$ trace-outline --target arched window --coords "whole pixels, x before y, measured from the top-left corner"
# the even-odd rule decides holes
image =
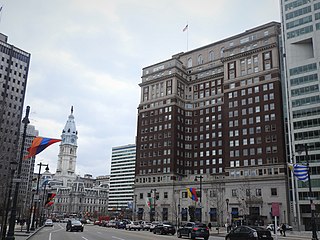
[[[208,59],[210,60],[208,61],[213,61],[214,59],[214,51],[210,51],[209,54]]]
[[[203,64],[203,58],[201,54],[198,56],[198,63],[197,61],[198,65]]]
[[[188,61],[188,66],[187,64],[188,68],[192,67],[192,58],[189,58]]]
[[[220,51],[220,57],[224,57],[224,47],[222,47]]]

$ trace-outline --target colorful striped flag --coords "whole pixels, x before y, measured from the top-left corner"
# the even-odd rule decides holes
[[[46,148],[52,144],[62,141],[60,139],[56,139],[40,137],[35,137],[30,148],[27,149],[29,153],[24,159],[27,159],[32,157],[38,154],[44,150]]]
[[[294,164],[288,163],[288,166],[290,170],[291,170],[294,175],[295,176],[296,176],[298,180],[303,181],[308,181],[309,168],[308,167],[304,165]]]
[[[194,201],[196,201],[197,203],[198,199],[196,191],[196,188],[187,188],[188,197]]]

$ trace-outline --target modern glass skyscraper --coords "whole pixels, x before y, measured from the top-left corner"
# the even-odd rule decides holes
[[[319,68],[320,58],[320,1],[316,0],[281,0],[282,24],[282,35],[284,51],[285,75],[284,79],[286,100],[286,115],[288,143],[288,160],[294,163],[305,164],[307,155],[310,163],[311,171],[311,179],[314,199],[316,204],[320,197],[320,126],[320,107],[319,80],[320,72]],[[293,178],[290,183],[292,192],[291,205],[291,209],[293,213],[293,221],[299,226],[304,225],[308,231],[311,227],[311,221],[309,192],[307,183],[298,182]],[[301,152],[299,149],[301,145],[308,150],[307,154],[304,148]]]
[[[110,181],[109,197],[108,210],[112,212],[120,214],[125,212],[129,207],[133,206],[127,203],[133,203],[134,195],[135,166],[136,162],[136,144],[129,144],[123,146],[113,147],[112,150]]]

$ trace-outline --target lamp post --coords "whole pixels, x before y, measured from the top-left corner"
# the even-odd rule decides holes
[[[154,199],[153,203],[153,207],[151,208],[151,212],[153,212],[152,217],[153,215],[154,220],[156,220],[156,217],[158,221],[158,217],[156,213],[156,196],[157,190],[155,189],[151,189],[151,194],[153,191],[154,195],[153,199]]]
[[[135,194],[132,196],[134,197],[133,210],[133,220],[136,221],[136,216],[137,208],[136,210],[137,206],[137,203],[136,205],[137,199],[137,195]]]
[[[308,146],[305,142],[305,144],[301,144],[297,145],[298,151],[301,153],[304,149],[305,153],[306,163],[307,164],[308,172],[308,180],[309,192],[309,196],[311,211],[311,216],[312,234],[312,240],[318,240],[316,228],[315,215],[315,205],[313,202],[313,194],[311,184],[310,171],[311,173],[309,166],[309,157],[308,150]]]
[[[229,232],[229,200],[227,197],[226,201],[227,209],[227,215],[226,219],[227,227],[227,232]]]
[[[7,221],[10,205],[11,201],[10,200],[11,195],[13,186],[13,181],[14,175],[16,168],[17,162],[11,161],[13,162],[10,162],[11,175],[10,176],[10,183],[9,188],[6,194],[5,201],[5,214],[2,229],[1,236],[3,237],[0,239],[5,239],[6,232],[7,228]]]
[[[15,189],[12,202],[12,206],[9,224],[9,229],[7,235],[6,240],[13,240],[15,239],[14,234],[15,225],[16,217],[16,213],[17,203],[19,191],[19,187],[21,179],[20,180],[22,165],[24,150],[26,136],[27,126],[30,122],[28,118],[29,116],[30,108],[28,105],[26,108],[26,114],[22,121],[24,125],[24,126],[21,145],[19,162],[18,163],[17,180],[15,185]]]
[[[48,169],[49,171],[48,164],[42,164],[41,162],[38,164],[37,164],[39,167],[39,169],[37,183],[36,195],[36,199],[34,196],[33,209],[33,213],[32,224],[30,230],[34,231],[35,229],[35,219],[36,221],[36,227],[38,227],[38,213],[36,217],[36,212],[40,213],[39,212],[37,208],[37,204],[40,199],[39,196],[39,187],[41,171],[42,166],[46,166]]]
[[[199,178],[200,186],[200,197],[199,195],[200,201],[200,217],[199,221],[202,222],[202,182],[203,176],[199,175],[201,176],[197,176],[195,177],[195,181],[198,181]]]

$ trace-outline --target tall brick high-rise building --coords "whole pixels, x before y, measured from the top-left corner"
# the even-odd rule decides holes
[[[165,220],[180,222],[189,220],[193,202],[187,195],[186,188],[193,187],[197,188],[199,200],[194,210],[196,219],[206,222],[215,222],[222,224],[233,221],[244,220],[254,223],[272,221],[270,214],[272,202],[279,202],[281,211],[280,221],[286,221],[287,203],[286,165],[283,122],[279,51],[280,23],[271,22],[226,39],[183,53],[175,54],[171,59],[143,68],[141,87],[141,99],[138,109],[137,152],[135,190],[139,218]],[[151,207],[147,206],[147,201],[151,202]]]

